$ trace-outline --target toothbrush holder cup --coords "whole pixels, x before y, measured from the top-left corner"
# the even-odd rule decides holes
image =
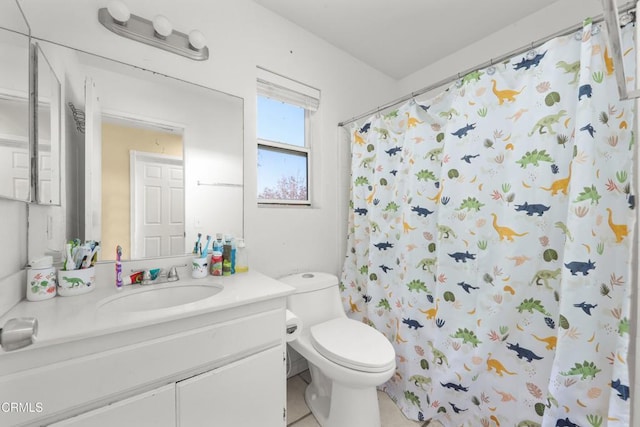
[[[203,258],[199,257],[194,257],[191,264],[192,270],[191,272],[192,278],[196,279],[201,278],[205,278],[208,274],[208,270],[209,258],[208,256]]]
[[[79,295],[93,291],[95,284],[96,277],[95,266],[84,269],[72,270],[62,270],[58,271],[58,294],[62,296],[72,296]]]

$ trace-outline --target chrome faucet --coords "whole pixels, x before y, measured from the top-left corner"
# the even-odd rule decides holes
[[[156,278],[152,279],[150,270],[145,270],[142,277],[141,285],[160,284],[158,283],[174,282],[179,280],[179,277],[176,266],[172,266],[167,273],[162,269]]]
[[[38,322],[36,318],[30,317],[26,317],[22,318],[12,318],[7,321],[3,328],[0,328],[0,346],[6,351],[12,351],[32,344],[37,336],[38,326]]]

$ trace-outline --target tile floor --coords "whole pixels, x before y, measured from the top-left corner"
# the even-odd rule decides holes
[[[309,371],[307,370],[288,379],[287,384],[287,426],[294,427],[321,427],[318,423],[307,406],[304,399],[304,392],[307,385],[310,381]],[[436,427],[440,425],[429,424],[429,421],[423,422],[419,422],[410,420],[405,417],[385,392],[378,391],[382,427],[427,427],[425,426]]]

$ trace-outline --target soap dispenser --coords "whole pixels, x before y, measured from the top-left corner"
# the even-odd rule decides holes
[[[247,272],[249,268],[247,249],[243,238],[238,238],[237,241],[236,257],[235,270],[236,273],[240,273]]]

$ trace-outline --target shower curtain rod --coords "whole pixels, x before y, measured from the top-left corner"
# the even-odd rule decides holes
[[[428,86],[423,88],[371,110],[347,120],[337,123],[341,127],[380,112],[386,109],[402,103],[432,90],[434,90],[463,77],[471,72],[494,65],[535,48],[554,38],[569,35],[583,28],[583,22],[559,31],[522,47],[480,64],[448,77]],[[625,13],[631,11],[636,6],[636,1],[631,1],[626,4],[618,8],[618,13]],[[604,22],[604,14],[601,14],[592,19],[593,24]]]

